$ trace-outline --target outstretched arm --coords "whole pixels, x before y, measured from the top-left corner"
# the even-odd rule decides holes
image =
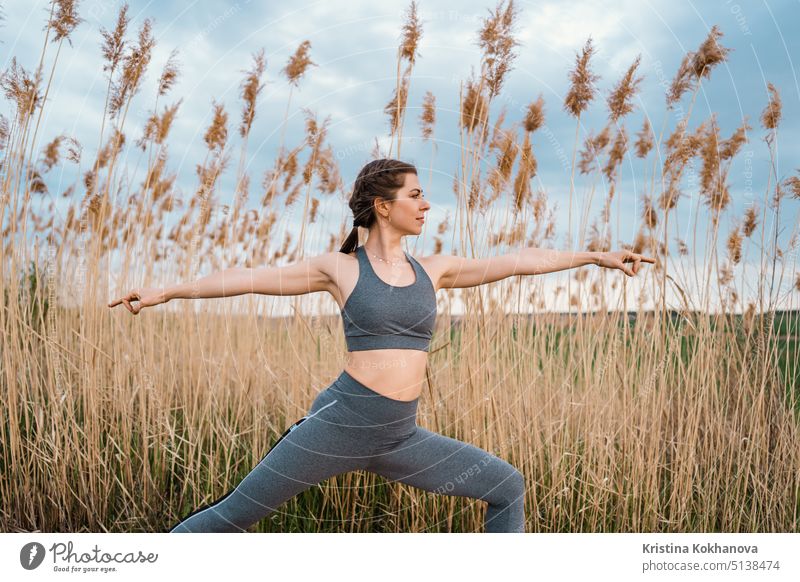
[[[641,262],[655,263],[655,259],[628,251],[604,252],[582,251],[560,251],[548,249],[527,248],[513,255],[517,257],[521,272],[514,274],[525,274],[529,275],[547,273],[593,264],[601,267],[620,270],[630,277],[635,276],[639,269]],[[629,268],[625,263],[633,263]]]
[[[135,289],[116,301],[109,303],[109,308],[123,303],[133,315],[138,313],[142,308],[165,303],[172,299],[220,298],[252,293],[271,295],[300,295],[329,289],[330,281],[331,264],[334,259],[333,253],[327,253],[282,267],[240,268],[229,268],[191,282],[183,283],[163,288],[141,288]],[[130,301],[138,301],[139,305],[131,306]]]
[[[563,251],[533,247],[528,247],[510,255],[515,263],[515,275],[535,275],[549,273],[599,263],[601,253],[590,251]]]
[[[606,252],[580,251],[562,251],[532,247],[528,247],[519,251],[498,256],[480,259],[471,259],[453,256],[440,255],[438,259],[443,262],[439,284],[439,288],[459,288],[476,286],[493,282],[512,276],[523,275],[535,275],[549,273],[594,264],[602,267],[619,269],[629,276],[633,276],[638,272],[641,262],[654,263],[656,260],[628,251]],[[630,268],[623,263],[634,263]]]

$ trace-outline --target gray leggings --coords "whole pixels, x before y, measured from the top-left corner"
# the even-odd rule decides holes
[[[279,506],[299,493],[333,476],[356,470],[363,470],[428,491],[446,495],[473,498],[488,502],[484,526],[485,532],[524,532],[524,507],[525,489],[523,475],[509,463],[475,446],[420,428],[416,423],[418,400],[400,401],[383,396],[364,385],[344,371],[331,385],[317,395],[308,413],[288,428],[253,470],[231,491],[209,506],[199,509],[174,526],[171,532],[240,532],[277,510]]]

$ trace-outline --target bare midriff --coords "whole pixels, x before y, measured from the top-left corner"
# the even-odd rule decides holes
[[[420,395],[425,375],[428,353],[420,350],[402,349],[378,349],[347,352],[345,356],[345,371],[358,381],[374,391],[389,398],[402,401],[412,401]]]

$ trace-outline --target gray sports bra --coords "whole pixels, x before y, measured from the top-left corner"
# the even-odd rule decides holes
[[[436,320],[436,295],[433,283],[422,266],[408,254],[404,253],[415,271],[415,280],[413,284],[399,287],[388,284],[378,277],[372,268],[363,246],[359,246],[356,251],[359,267],[357,284],[341,309],[345,337],[348,351],[395,348],[428,351]]]

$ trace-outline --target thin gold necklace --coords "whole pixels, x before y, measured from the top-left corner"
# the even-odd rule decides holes
[[[370,251],[370,254],[374,257],[380,261],[387,263],[393,266],[398,266],[404,263],[406,261],[403,259],[398,259],[393,261],[391,260],[384,259],[375,254]]]

